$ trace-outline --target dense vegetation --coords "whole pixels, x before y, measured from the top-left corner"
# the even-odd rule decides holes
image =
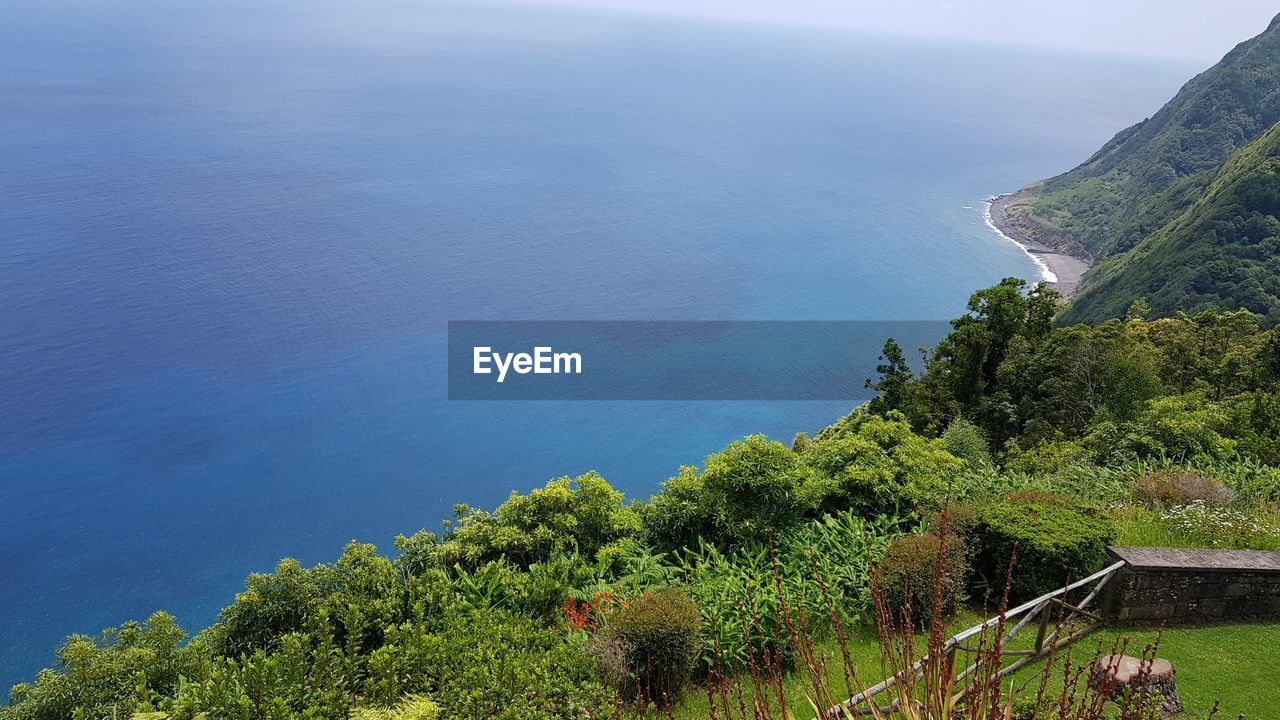
[[[1218,64],[1188,82],[1172,100],[1151,117],[1121,132],[1079,167],[1054,178],[1028,186],[1010,208],[1010,222],[1020,230],[1047,243],[1101,260],[1087,277],[1067,315],[1068,320],[1093,322],[1121,316],[1130,303],[1144,296],[1157,313],[1167,315],[1179,310],[1247,308],[1264,316],[1269,323],[1280,323],[1280,287],[1276,282],[1277,252],[1276,133],[1268,133],[1280,120],[1280,21],[1278,17],[1264,33],[1235,47]]]
[[[1053,320],[1062,300],[1053,291],[1011,279],[973,295],[967,311],[914,375],[894,341],[886,343],[875,399],[812,436],[798,434],[790,446],[758,435],[733,442],[697,467],[682,467],[649,501],[629,501],[596,473],[558,479],[489,511],[460,507],[441,535],[423,531],[397,539],[394,558],[353,542],[335,562],[308,568],[284,559],[273,573],[254,574],[215,624],[189,640],[163,612],[94,637],[73,636],[57,651],[55,666],[14,689],[0,720],[66,720],[158,712],[172,718],[257,719],[366,717],[373,720],[610,718],[633,704],[677,701],[693,682],[710,693],[709,678],[752,677],[762,668],[819,667],[807,636],[845,638],[873,621],[878,586],[896,603],[944,615],[999,594],[1015,542],[1020,556],[1013,593],[1030,596],[1097,568],[1107,541],[1274,548],[1280,539],[1274,509],[1280,490],[1280,337],[1249,312],[1208,312],[1147,321],[1139,305],[1127,319],[1061,328]],[[940,595],[924,592],[945,556]]]
[[[1167,311],[1172,308],[1243,307],[1262,314],[1270,325],[1280,322],[1280,123],[1255,141],[1235,152],[1212,176],[1193,205],[1124,253],[1103,258],[1092,271],[1089,284],[1070,309],[1068,317],[1074,319],[1114,317],[1123,313],[1126,302],[1141,296],[1153,307]]]

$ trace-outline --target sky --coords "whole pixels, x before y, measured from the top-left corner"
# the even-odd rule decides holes
[[[1022,44],[1089,52],[1146,56],[1212,63],[1238,43],[1263,31],[1280,9],[1277,0],[790,0],[515,0],[521,4],[554,5],[783,24],[835,26],[879,34],[921,36],[983,43]]]

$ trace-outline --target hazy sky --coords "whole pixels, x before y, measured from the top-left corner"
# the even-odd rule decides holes
[[[775,23],[837,25],[871,32],[929,36],[986,42],[1016,42],[1042,46],[1176,58],[1192,61],[1214,61],[1236,44],[1262,31],[1280,10],[1280,0],[908,0],[516,0],[523,3],[569,5],[679,15],[728,18]]]

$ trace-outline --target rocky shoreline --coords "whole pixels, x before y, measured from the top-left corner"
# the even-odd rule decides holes
[[[1019,193],[1007,193],[987,198],[986,220],[993,230],[1008,240],[1018,245],[1044,269],[1048,271],[1046,278],[1054,288],[1065,295],[1069,295],[1079,286],[1082,277],[1091,265],[1091,259],[1071,254],[1049,246],[1030,237],[1009,222],[1008,207],[1017,197]]]

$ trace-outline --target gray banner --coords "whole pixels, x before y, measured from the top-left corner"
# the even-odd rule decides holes
[[[891,336],[902,346],[909,362],[919,366],[918,346],[931,347],[949,331],[945,321],[883,322],[835,321],[451,321],[448,330],[448,387],[450,400],[840,400],[863,401],[871,397],[864,381],[874,376],[883,345]]]

